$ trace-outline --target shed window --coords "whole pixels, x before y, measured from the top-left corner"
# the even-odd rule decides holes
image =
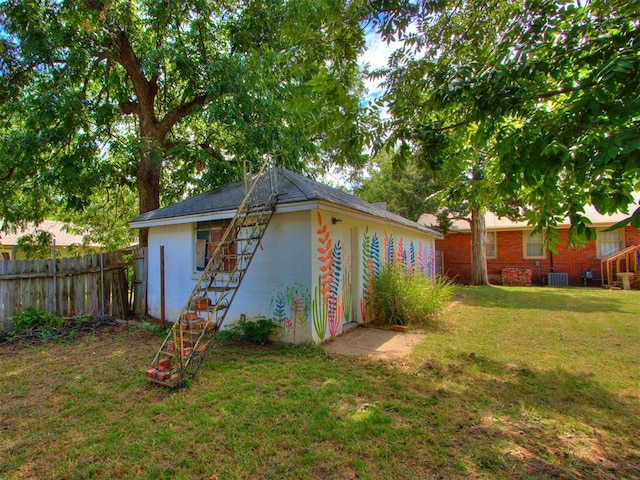
[[[213,255],[220,242],[229,223],[227,220],[219,221],[198,222],[196,229],[195,265],[197,271],[203,271]],[[237,260],[234,256],[237,250],[235,241],[223,248],[223,253],[226,257],[223,263],[223,271],[230,271],[234,269]]]
[[[523,242],[524,250],[523,254],[524,258],[545,258],[546,256],[545,240],[543,232],[533,233],[530,231],[523,231]]]

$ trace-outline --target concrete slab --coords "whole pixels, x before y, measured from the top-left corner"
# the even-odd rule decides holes
[[[333,354],[359,356],[366,356],[383,359],[394,359],[404,357],[411,353],[413,347],[417,344],[424,338],[424,334],[411,332],[397,332],[389,330],[370,327],[361,327],[338,336],[323,345],[328,352]]]

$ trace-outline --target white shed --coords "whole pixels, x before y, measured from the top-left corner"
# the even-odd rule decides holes
[[[345,325],[366,322],[371,315],[367,306],[367,282],[383,265],[398,262],[410,273],[435,278],[435,238],[443,238],[438,232],[359,199],[338,189],[332,188],[285,169],[277,169],[275,176],[278,194],[276,209],[258,250],[226,315],[225,324],[237,321],[243,315],[250,319],[261,315],[282,323],[282,341],[297,343],[321,342],[343,332]],[[244,183],[238,182],[141,215],[130,222],[132,228],[149,228],[147,301],[149,315],[159,318],[161,309],[160,260],[160,246],[165,248],[165,304],[167,319],[174,320],[178,318],[207,261],[207,243],[224,229],[225,222],[232,218],[244,195]]]

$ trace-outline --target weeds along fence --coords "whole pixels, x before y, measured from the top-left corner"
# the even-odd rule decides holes
[[[6,330],[11,329],[10,320],[13,315],[29,307],[67,317],[82,315],[93,315],[102,314],[124,318],[129,310],[129,299],[127,281],[127,266],[123,258],[123,252],[110,252],[79,257],[42,260],[26,260],[0,261],[0,327]]]

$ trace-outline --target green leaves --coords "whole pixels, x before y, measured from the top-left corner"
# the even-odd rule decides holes
[[[0,5],[0,85],[7,88],[0,93],[0,155],[12,161],[0,170],[0,216],[8,220],[38,220],[57,211],[59,204],[71,209],[85,209],[97,193],[116,184],[127,188],[134,183],[138,188],[142,211],[179,197],[233,180],[244,161],[262,163],[265,154],[281,160],[281,164],[300,170],[307,164],[335,161],[342,164],[361,163],[362,134],[366,128],[359,103],[360,82],[356,60],[365,43],[359,22],[364,14],[359,2],[297,0],[269,2],[248,1],[214,2],[195,0],[180,2],[123,1],[45,2],[8,0]]]
[[[637,45],[640,34],[636,1],[609,2],[597,0],[577,4],[547,1],[518,2],[507,0],[488,4],[478,1],[448,2],[384,3],[385,14],[377,18],[380,34],[391,39],[393,27],[400,38],[407,38],[401,51],[390,60],[386,72],[384,100],[391,116],[385,141],[404,155],[428,155],[439,158],[439,168],[465,174],[480,157],[477,152],[485,152],[484,165],[494,185],[494,207],[500,207],[497,197],[506,205],[526,205],[535,212],[530,219],[540,229],[554,226],[555,218],[570,217],[576,238],[591,238],[592,232],[578,208],[592,202],[600,212],[611,213],[629,206],[631,192],[639,186],[640,62]],[[440,147],[427,148],[411,133],[417,123],[448,138]],[[458,186],[452,192],[473,202],[477,194]],[[409,40],[408,25],[417,30]]]

